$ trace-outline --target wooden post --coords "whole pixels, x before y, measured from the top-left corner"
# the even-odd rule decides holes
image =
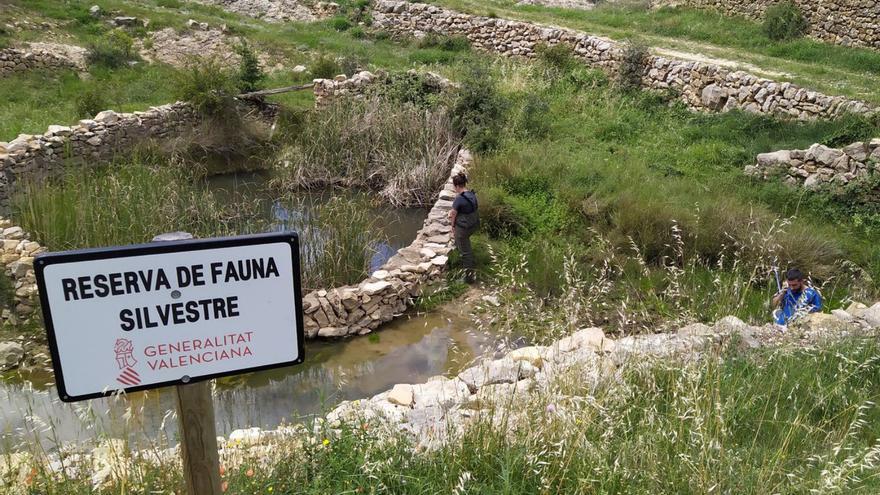
[[[191,495],[218,495],[222,493],[220,474],[219,454],[217,442],[216,428],[210,381],[204,381],[196,383],[175,386],[175,399],[178,419],[183,467],[187,493]],[[194,238],[191,234],[184,232],[176,232],[155,236],[153,242],[184,240]],[[184,376],[184,381],[189,379]]]

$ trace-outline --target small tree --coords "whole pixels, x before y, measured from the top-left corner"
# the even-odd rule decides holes
[[[258,58],[255,53],[243,38],[235,48],[236,53],[240,56],[240,60],[237,78],[237,85],[239,90],[244,93],[252,92],[261,89],[263,80],[265,79],[265,75],[260,66]]]
[[[789,40],[803,36],[808,28],[808,22],[801,8],[790,0],[786,0],[771,6],[766,10],[764,18],[763,27],[764,31],[769,38],[776,41]]]

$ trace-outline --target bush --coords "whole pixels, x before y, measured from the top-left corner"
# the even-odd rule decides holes
[[[543,98],[533,94],[527,95],[520,114],[517,127],[521,134],[527,137],[534,138],[542,138],[549,134],[550,128],[550,122],[548,117],[549,111],[549,103]]]
[[[137,58],[136,54],[133,47],[133,39],[125,32],[119,29],[114,29],[105,34],[99,41],[89,45],[86,61],[91,66],[98,66],[110,68],[118,68]]]
[[[808,22],[801,8],[793,2],[787,0],[770,6],[765,12],[763,24],[763,29],[766,35],[771,39],[777,41],[789,40],[803,36],[809,26]]]
[[[229,71],[225,70],[216,59],[193,59],[177,74],[176,97],[181,100],[191,102],[201,114],[232,124],[237,121],[237,114],[235,110],[236,78]]]
[[[235,51],[241,58],[237,75],[238,81],[238,88],[241,92],[246,93],[256,91],[262,87],[260,83],[265,79],[265,75],[261,69],[257,56],[243,38],[240,43],[235,47]]]
[[[330,26],[337,31],[342,32],[347,30],[351,28],[352,24],[347,17],[338,16],[333,18],[329,22]]]
[[[77,96],[75,105],[76,109],[76,113],[79,118],[86,119],[90,119],[100,112],[108,109],[109,105],[104,95],[105,93],[95,88],[91,88],[82,92]]]
[[[503,129],[507,119],[509,103],[504,96],[500,93],[490,72],[484,67],[474,64],[467,69],[463,78],[456,98],[453,104],[452,112],[453,122],[457,130],[464,136],[470,149],[476,152],[485,152],[497,149],[500,145],[502,139]]]
[[[310,70],[314,78],[325,79],[331,79],[342,72],[342,70],[339,64],[334,57],[322,53],[319,57],[312,62]]]
[[[552,46],[549,46],[545,44],[541,44],[536,47],[536,51],[538,55],[539,60],[556,73],[561,74],[571,72],[578,64],[573,54],[572,48],[568,45],[562,43],[558,43]]]
[[[349,30],[349,33],[353,38],[358,39],[365,39],[367,36],[366,32],[363,27],[359,26],[357,26]]]
[[[479,196],[480,208],[481,230],[493,238],[506,238],[518,236],[528,231],[528,221],[520,216],[514,208],[507,193],[499,187],[490,187],[481,191]]]
[[[183,5],[180,0],[157,0],[157,5],[160,7],[175,9],[181,8]]]
[[[384,84],[374,86],[370,89],[380,96],[400,103],[409,104],[426,109],[435,108],[440,101],[443,89],[434,78],[423,74],[411,72],[403,73],[389,73],[384,80]]]
[[[644,74],[649,53],[647,46],[639,42],[628,42],[624,48],[623,54],[618,73],[618,83],[623,90],[632,91],[640,89],[642,84],[642,77]]]

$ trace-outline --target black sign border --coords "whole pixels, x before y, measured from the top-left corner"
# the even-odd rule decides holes
[[[303,364],[305,359],[299,240],[298,234],[294,232],[281,232],[206,239],[195,239],[149,243],[133,245],[43,253],[36,256],[34,262],[41,306],[51,355],[56,386],[60,399],[64,402],[74,402],[177,385],[182,385],[219,378]],[[124,388],[117,388],[101,392],[77,396],[68,395],[64,383],[63,374],[45,282],[44,269],[51,265],[66,263],[170,253],[197,251],[211,249],[272,244],[282,242],[289,244],[293,261],[294,283],[294,301],[299,353],[296,360],[208,375],[189,377],[186,381],[182,379]]]

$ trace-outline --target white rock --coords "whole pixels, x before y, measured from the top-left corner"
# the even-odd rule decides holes
[[[459,379],[449,379],[443,378],[419,385],[413,385],[414,405],[415,408],[422,408],[434,406],[443,408],[447,408],[455,404],[463,403],[469,396],[470,392],[467,384]]]
[[[109,123],[116,123],[119,119],[119,115],[115,111],[109,110],[104,111],[100,112],[92,119],[96,122],[108,124]]]
[[[390,403],[402,406],[409,407],[413,406],[413,386],[406,384],[396,384],[388,394],[387,399]]]
[[[291,71],[295,74],[301,74],[306,72],[307,70],[306,66],[300,65],[296,65]]]
[[[361,288],[365,295],[371,296],[380,293],[384,291],[392,286],[390,282],[384,281],[377,281],[379,282],[365,283]]]
[[[24,356],[24,350],[21,344],[14,342],[0,342],[0,371],[16,368],[23,358]]]

